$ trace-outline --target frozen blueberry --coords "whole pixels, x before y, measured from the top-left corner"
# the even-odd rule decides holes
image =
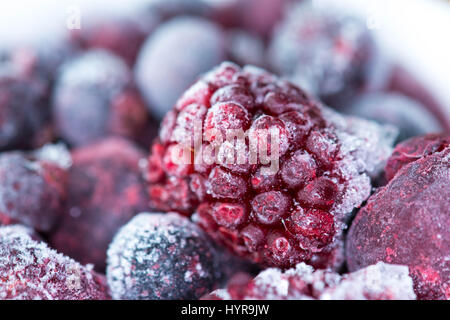
[[[135,70],[138,85],[147,101],[152,113],[156,118],[161,119],[173,106],[178,96],[192,84],[199,75],[205,72],[225,59],[225,36],[220,27],[207,20],[191,17],[179,17],[162,24],[146,41],[139,55]]]
[[[178,299],[197,299],[219,285],[224,275],[218,254],[211,241],[200,228],[187,219],[175,213],[163,214],[141,213],[133,219],[118,232],[108,250],[107,277],[113,299],[147,299],[155,300]]]
[[[86,144],[110,135],[116,135],[134,139],[142,135],[148,121],[147,109],[139,94],[133,84],[131,72],[125,63],[119,57],[99,49],[86,52],[63,65],[57,81],[53,99],[53,114],[59,134],[69,143],[76,146]]]

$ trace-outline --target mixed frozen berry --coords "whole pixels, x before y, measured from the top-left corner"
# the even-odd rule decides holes
[[[389,162],[389,183],[370,198],[367,204],[356,216],[349,231],[347,245],[347,263],[351,272],[379,261],[409,266],[416,294],[419,299],[449,299],[450,271],[445,256],[450,250],[449,230],[450,226],[450,188],[450,149],[447,136],[446,147],[441,146],[446,137],[425,137],[409,140],[397,148]]]
[[[135,217],[118,232],[108,250],[107,278],[111,291],[112,297],[116,299],[150,299],[154,300],[181,299],[197,299],[221,284],[225,277],[223,264],[223,260],[211,241],[201,229],[186,218],[175,213],[162,214],[158,213],[142,213]]]
[[[110,135],[120,136],[135,139],[144,133],[148,119],[147,109],[132,81],[132,75],[128,67],[120,58],[109,52],[99,49],[86,52],[63,65],[57,80],[53,100],[53,114],[59,134],[70,144],[76,146],[86,144]]]
[[[342,275],[326,270],[314,270],[311,266],[301,263],[294,268],[284,271],[273,268],[266,269],[253,279],[248,280],[245,276],[231,280],[226,289],[219,289],[203,297],[204,300],[331,300],[412,300],[416,298],[413,288],[413,284],[406,266],[392,265],[381,262],[349,274]]]
[[[277,27],[272,38],[268,54],[271,65],[276,71],[288,77],[294,82],[304,87],[325,101],[333,106],[339,107],[342,99],[354,94],[369,84],[371,73],[371,67],[375,59],[374,39],[363,21],[337,8],[337,5],[324,5],[310,1],[303,1],[291,7],[283,20]]]
[[[375,173],[391,151],[390,145],[395,136],[390,128],[356,118],[346,118],[312,100],[302,89],[263,70],[252,67],[241,68],[231,63],[224,63],[205,75],[184,93],[164,119],[160,131],[160,139],[154,144],[149,161],[150,203],[153,208],[165,211],[175,211],[194,216],[194,220],[206,230],[211,237],[237,254],[260,264],[286,268],[304,260],[317,267],[339,267],[342,262],[342,232],[352,210],[357,207],[369,196],[371,187],[369,175]],[[242,139],[228,139],[226,135],[237,130],[248,135]]]
[[[161,119],[172,106],[181,93],[190,86],[201,73],[205,72],[225,59],[225,36],[221,28],[212,22],[205,19],[194,17],[178,17],[163,24],[155,30],[145,42],[138,58],[135,70],[137,82],[152,112],[156,118]]]
[[[119,138],[110,138],[84,147],[76,148],[72,151],[73,164],[69,171],[67,191],[68,197],[64,212],[61,216],[60,222],[50,236],[50,244],[59,251],[83,263],[92,263],[98,271],[104,270],[106,259],[106,252],[108,245],[119,228],[126,223],[136,214],[148,209],[148,197],[141,171],[140,164],[145,155],[140,149],[130,142]]]
[[[17,226],[0,227],[0,299],[41,300],[65,300],[110,299],[105,278],[92,271],[92,266],[83,266],[71,259],[49,248],[45,243],[34,240],[25,229]]]
[[[49,231],[54,227],[62,213],[67,195],[67,170],[70,165],[70,156],[65,148],[60,146],[46,146],[33,154],[29,154],[17,151],[5,152],[0,154],[0,218],[1,224],[9,224],[13,222],[18,222],[41,231]]]

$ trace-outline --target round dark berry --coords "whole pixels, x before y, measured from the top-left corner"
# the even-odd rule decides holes
[[[263,265],[273,265],[284,268],[292,266],[302,260],[321,268],[338,267],[344,260],[343,253],[342,233],[352,210],[369,196],[371,187],[369,175],[377,173],[391,151],[390,146],[394,139],[391,128],[357,118],[346,118],[312,100],[303,90],[261,69],[249,66],[242,68],[230,63],[224,63],[202,77],[180,97],[162,123],[159,140],[154,144],[149,160],[150,200],[153,208],[162,211],[174,211],[189,215],[195,213],[195,221],[204,228],[212,238],[238,255]],[[168,153],[176,154],[171,162],[164,157]],[[184,146],[182,158],[179,153]]]
[[[348,235],[347,246],[347,260],[348,266],[351,271],[363,268],[378,261],[407,265],[414,282],[414,289],[419,299],[450,299],[449,292],[450,275],[447,261],[445,257],[450,251],[450,237],[448,232],[450,225],[450,146],[430,154],[424,153],[421,158],[404,165],[389,182],[370,198],[366,206],[358,212],[352,224]]]
[[[363,21],[334,6],[327,6],[304,1],[293,6],[275,31],[271,42],[268,55],[272,67],[281,74],[288,77],[294,82],[306,88],[330,105],[339,107],[340,102],[349,95],[354,95],[360,90],[369,85],[371,74],[370,70],[375,60],[375,47],[373,38]]]
[[[88,146],[75,149],[72,152],[73,164],[69,172],[67,205],[61,220],[56,229],[50,236],[50,241],[53,247],[83,263],[94,263],[96,270],[104,270],[107,247],[117,230],[131,219],[135,214],[148,209],[148,197],[140,166],[145,155],[141,150],[126,140],[115,138],[110,138]]]
[[[161,119],[170,109],[176,101],[177,97],[193,83],[197,77],[225,59],[225,40],[222,30],[212,22],[200,18],[188,17],[178,17],[163,24],[151,35],[145,43],[139,55],[135,70],[137,82],[147,102],[151,112],[156,118]]]
[[[57,81],[53,99],[53,113],[59,133],[66,141],[75,146],[89,143],[109,135],[116,135],[134,139],[142,135],[148,120],[147,110],[140,96],[134,87],[132,81],[132,76],[126,64],[119,58],[103,50],[93,50],[87,52],[63,65]]]
[[[219,284],[224,276],[218,255],[210,239],[205,235],[201,229],[187,219],[175,213],[163,214],[156,214],[142,213],[134,218],[117,233],[108,250],[107,280],[111,290],[112,297],[116,299],[144,299],[148,300],[187,299],[197,299],[208,292]]]

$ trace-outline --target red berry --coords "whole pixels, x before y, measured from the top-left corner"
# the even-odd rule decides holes
[[[303,260],[321,268],[338,268],[343,261],[342,250],[343,229],[353,209],[358,206],[369,196],[371,186],[368,174],[373,174],[388,155],[393,138],[386,128],[365,120],[343,117],[314,101],[299,88],[261,69],[250,67],[240,68],[232,63],[224,63],[202,77],[184,93],[163,124],[160,136],[149,159],[150,175],[156,177],[149,187],[151,203],[154,208],[163,211],[176,211],[188,215],[196,213],[195,220],[212,238],[238,255],[263,265],[272,265],[287,268]],[[185,142],[189,136],[188,152],[194,162],[174,165],[164,160],[164,155],[174,148],[174,142]],[[242,131],[243,135],[225,139],[230,130]],[[203,135],[199,135],[193,125],[193,119],[200,122]],[[158,163],[162,163],[163,177]],[[200,141],[190,139],[196,135]],[[212,130],[213,134],[208,135],[206,130]],[[299,212],[304,212],[305,216],[298,216]],[[274,157],[277,149],[279,157]]]
[[[356,270],[379,261],[407,265],[414,282],[414,289],[419,299],[449,299],[449,289],[450,277],[448,265],[444,258],[450,251],[450,236],[448,231],[450,227],[450,154],[450,146],[441,151],[430,154],[423,154],[422,158],[404,165],[385,187],[380,188],[377,193],[370,197],[366,206],[358,212],[352,224],[348,235],[347,246],[347,262],[350,270]],[[422,141],[418,138],[409,141]]]

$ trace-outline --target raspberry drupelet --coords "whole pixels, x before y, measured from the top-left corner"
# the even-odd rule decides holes
[[[31,154],[17,151],[0,153],[0,224],[20,223],[44,232],[50,231],[56,224],[63,211],[67,194],[67,187],[68,169],[71,163],[69,151],[63,146],[59,145],[47,145]]]
[[[102,276],[93,272],[91,266],[82,266],[77,262],[49,248],[45,243],[33,240],[27,230],[19,226],[0,227],[0,280],[0,300],[12,299],[23,300],[67,300],[110,299],[106,283],[106,279]]]
[[[59,251],[83,263],[93,263],[97,271],[103,271],[106,263],[106,251],[109,243],[119,228],[130,220],[135,214],[148,209],[148,197],[139,162],[147,156],[132,143],[121,138],[108,138],[88,146],[77,148],[72,151],[73,164],[69,172],[67,203],[60,222],[50,236],[50,244]]]
[[[339,267],[342,262],[342,233],[352,210],[360,205],[370,194],[371,186],[369,175],[376,174],[390,153],[396,130],[354,117],[344,117],[312,100],[303,90],[261,69],[249,66],[242,68],[230,63],[224,63],[205,75],[183,94],[162,122],[159,139],[154,143],[148,165],[150,204],[155,209],[163,211],[176,211],[189,216],[196,212],[193,218],[214,239],[238,255],[265,266],[291,267],[300,262],[305,261],[317,267]],[[278,155],[279,170],[274,173],[261,151],[265,146],[269,154]],[[235,141],[222,137],[231,129],[247,131],[247,138]],[[194,142],[198,123],[203,131],[203,143]],[[186,159],[177,159],[179,146],[187,146]],[[259,150],[258,160],[251,151],[256,145]],[[204,145],[202,151],[192,146]],[[266,132],[274,133],[274,141]]]
[[[113,299],[163,300],[170,299],[197,299],[219,285],[224,280],[226,265],[212,242],[200,228],[194,224],[187,218],[175,213],[162,214],[158,213],[141,213],[135,217],[117,233],[108,250],[107,277]]]
[[[390,265],[381,262],[350,274],[340,275],[328,270],[315,270],[302,262],[295,267],[284,272],[274,268],[266,269],[253,279],[248,280],[244,279],[240,281],[239,286],[230,283],[226,289],[219,289],[203,297],[203,300],[302,300],[412,300],[416,298],[413,289],[413,283],[408,273],[408,266]]]
[[[64,64],[57,79],[53,99],[53,116],[59,134],[69,143],[74,146],[86,145],[109,135],[121,136],[131,139],[136,139],[142,135],[148,121],[148,116],[146,107],[132,80],[132,75],[127,65],[120,58],[109,52],[99,49],[94,49],[86,52]]]
[[[442,136],[426,136],[411,139],[398,146],[388,163],[390,182],[369,198],[368,202],[357,214],[351,226],[347,239],[347,264],[351,271],[357,270],[379,261],[409,266],[410,272],[418,299],[450,299],[450,275],[449,262],[446,257],[450,251],[450,187],[450,149],[447,136],[447,147],[439,147],[446,138]]]

